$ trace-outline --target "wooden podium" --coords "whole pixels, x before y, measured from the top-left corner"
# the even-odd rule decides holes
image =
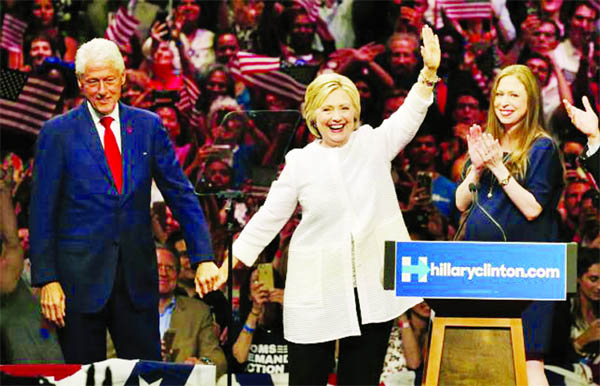
[[[527,378],[521,318],[478,318],[436,317],[433,322],[430,345],[423,381],[423,385],[484,385],[527,385]],[[467,358],[478,358],[477,361],[463,362]]]
[[[523,332],[521,314],[532,300],[561,300],[570,292],[576,291],[576,245],[572,243],[567,244],[527,243],[414,242],[387,242],[385,247],[384,288],[395,289],[398,296],[422,296],[435,312],[430,338],[429,353],[425,363],[423,385],[527,385],[527,379]],[[513,258],[515,264],[524,264],[523,273],[535,275],[550,272],[559,277],[546,278],[553,284],[543,288],[549,293],[541,294],[525,290],[520,292],[518,286],[519,278],[507,277],[509,284],[503,285],[502,278],[493,277],[495,259],[500,255],[503,264],[498,263],[498,275],[513,273],[513,266],[505,267]],[[482,280],[496,281],[492,287],[475,281],[476,272]],[[554,265],[548,268],[546,260],[549,254],[554,254]],[[523,282],[526,289],[532,283]],[[543,256],[544,260],[536,259],[536,255]],[[530,265],[539,260],[540,266]],[[532,258],[528,263],[525,254]],[[541,281],[545,278],[534,278]]]

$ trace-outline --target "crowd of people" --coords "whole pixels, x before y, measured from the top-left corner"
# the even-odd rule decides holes
[[[238,373],[289,373],[292,384],[322,383],[336,371],[340,384],[355,382],[393,384],[420,383],[432,310],[423,302],[387,298],[372,267],[379,267],[373,247],[382,234],[397,240],[452,240],[577,242],[579,249],[577,293],[559,303],[535,302],[523,313],[526,342],[528,373],[533,384],[565,382],[553,369],[560,367],[600,383],[600,227],[599,154],[600,8],[592,0],[484,0],[489,15],[453,15],[436,0],[299,0],[265,1],[237,0],[126,0],[75,2],[56,0],[2,1],[3,38],[14,19],[26,22],[20,47],[2,48],[1,67],[53,80],[64,88],[53,115],[79,111],[44,125],[34,157],[37,136],[2,126],[2,180],[0,186],[2,363],[71,362],[82,353],[63,349],[81,341],[81,335],[59,333],[63,325],[88,324],[63,309],[90,313],[111,306],[98,322],[106,330],[96,343],[111,342],[107,355],[140,356],[127,348],[129,335],[145,336],[119,320],[156,300],[128,285],[157,286],[158,308],[137,317],[155,319],[161,344],[147,348],[148,358],[190,363],[215,363],[219,376],[229,368]],[[81,151],[94,141],[57,128],[71,119],[79,125],[84,114],[92,119],[100,135],[124,127],[115,145],[132,168],[122,170],[122,186],[108,162],[115,184],[108,184]],[[78,49],[95,37],[114,39],[118,52],[99,57],[93,49],[79,56]],[[103,257],[103,266],[59,266],[59,260],[87,249],[88,257]],[[228,274],[223,268],[232,256],[232,315],[228,310],[227,289],[208,291]],[[107,209],[120,194],[135,197],[109,216]],[[103,192],[109,196],[93,216],[83,199],[95,203]],[[141,260],[124,258],[128,254],[145,257],[152,270],[134,273]],[[101,274],[106,284],[88,276],[80,288],[77,275]],[[69,156],[61,158],[52,149],[72,146]],[[140,218],[120,225],[120,211]],[[136,125],[148,126],[148,132],[163,132],[143,138]],[[106,88],[117,100],[94,99]],[[52,285],[60,275],[70,276],[60,289]],[[99,116],[119,112],[106,127]],[[133,308],[120,304],[120,295],[132,297]],[[83,231],[101,234],[98,239],[82,240]],[[56,267],[39,261],[55,254]],[[98,145],[107,148],[111,140],[102,136]],[[352,339],[359,333],[373,344]],[[111,61],[122,55],[123,69]],[[109,59],[111,66],[89,65]],[[100,347],[91,358],[106,356]],[[489,219],[490,215],[501,224],[501,231]],[[153,111],[148,116],[131,107]],[[101,237],[118,246],[113,249]]]

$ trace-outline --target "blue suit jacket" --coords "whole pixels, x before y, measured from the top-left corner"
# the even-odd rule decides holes
[[[122,194],[118,194],[107,163],[102,145],[86,103],[45,123],[38,138],[30,210],[30,238],[33,285],[40,286],[53,281],[60,281],[66,296],[67,309],[83,312],[96,312],[102,308],[110,296],[120,255],[130,298],[137,309],[157,306],[158,296],[157,264],[151,227],[150,206],[151,183],[153,178],[183,231],[192,263],[213,259],[207,226],[192,187],[180,168],[168,135],[156,114],[120,104],[121,146],[123,173]]]

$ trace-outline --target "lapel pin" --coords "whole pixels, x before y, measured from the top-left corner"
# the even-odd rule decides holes
[[[126,129],[127,134],[131,134],[133,130],[134,129],[130,126],[129,125]]]

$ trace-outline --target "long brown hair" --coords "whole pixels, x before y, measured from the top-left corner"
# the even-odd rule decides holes
[[[527,111],[520,124],[514,128],[515,132],[511,135],[515,139],[517,145],[512,152],[509,160],[506,165],[511,174],[519,179],[523,179],[526,175],[528,164],[528,154],[535,141],[541,137],[551,138],[545,128],[542,108],[543,104],[539,84],[536,77],[528,67],[524,65],[510,65],[501,70],[494,81],[490,101],[490,107],[488,111],[488,115],[486,132],[490,133],[497,139],[501,139],[505,133],[505,129],[496,115],[494,105],[497,90],[500,80],[508,76],[515,76],[523,85],[527,94]]]

